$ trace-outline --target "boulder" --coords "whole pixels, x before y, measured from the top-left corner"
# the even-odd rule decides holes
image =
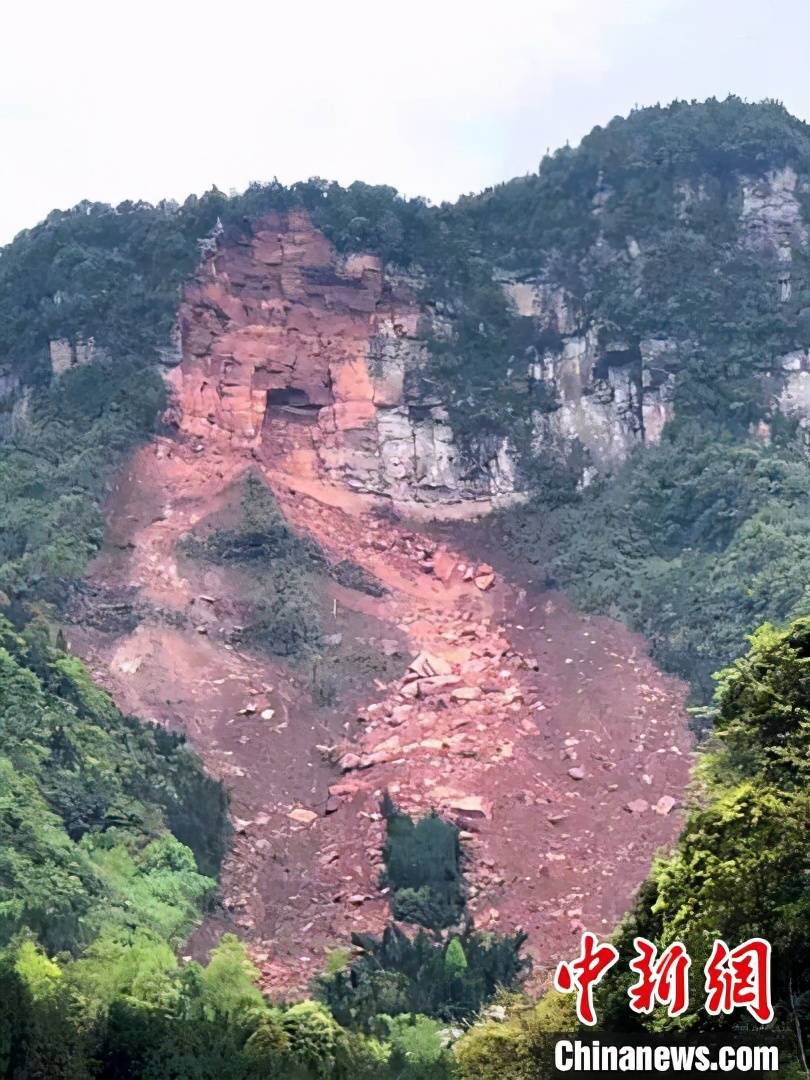
[[[482,694],[480,687],[474,686],[462,686],[453,690],[451,696],[454,700],[461,701],[471,701],[480,698]]]
[[[409,666],[409,670],[421,677],[428,677],[436,675],[447,675],[451,674],[452,670],[450,663],[443,658],[426,652],[421,652],[412,662]]]
[[[438,694],[458,685],[461,680],[459,676],[447,674],[445,675],[437,675],[427,678],[420,679],[418,683],[418,693],[422,696],[429,696],[433,694]]]
[[[345,772],[364,767],[364,761],[357,753],[349,752],[340,757],[339,765],[342,771]]]
[[[492,819],[492,803],[480,796],[472,795],[471,796],[455,797],[448,800],[451,810],[463,817],[474,819]]]
[[[299,807],[292,810],[288,813],[288,817],[292,820],[303,825],[308,825],[318,818],[318,814],[314,811]]]
[[[398,705],[393,708],[388,722],[396,727],[409,719],[413,712],[413,706],[406,704]]]
[[[433,559],[434,569],[434,575],[441,581],[445,583],[451,578],[456,568],[456,558],[449,553],[444,551],[438,551]]]
[[[351,781],[351,780],[329,786],[329,794],[335,796],[352,796],[359,791],[366,790],[368,785],[358,780]]]
[[[664,795],[659,798],[654,807],[655,812],[662,816],[666,816],[673,810],[676,805],[676,799],[668,795]]]

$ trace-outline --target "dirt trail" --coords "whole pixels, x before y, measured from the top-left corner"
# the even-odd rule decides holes
[[[655,670],[640,640],[609,620],[580,616],[559,596],[527,592],[453,550],[380,513],[371,502],[309,478],[298,482],[272,468],[279,458],[160,438],[134,455],[110,503],[107,546],[93,568],[92,582],[107,595],[136,595],[144,606],[136,627],[71,630],[71,641],[124,709],[186,731],[210,768],[231,788],[235,835],[223,873],[221,914],[209,920],[189,947],[199,952],[225,927],[248,938],[269,989],[302,990],[331,947],[347,944],[351,930],[378,931],[388,918],[387,900],[378,890],[383,826],[377,806],[385,788],[404,809],[419,813],[435,805],[460,822],[469,856],[470,907],[481,927],[527,929],[538,982],[559,957],[569,954],[583,927],[607,933],[626,910],[657,849],[675,838],[679,826],[677,806],[688,778],[691,746],[683,707],[685,687]],[[404,637],[414,664],[390,685],[371,685],[357,708],[316,708],[299,674],[231,642],[242,600],[225,570],[182,559],[177,544],[196,523],[222,505],[237,477],[260,464],[292,524],[314,536],[335,558],[349,558],[375,575],[390,590],[381,600],[330,585],[337,630],[375,640]]]

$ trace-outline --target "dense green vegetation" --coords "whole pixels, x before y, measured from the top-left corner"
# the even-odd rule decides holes
[[[9,438],[0,443],[0,591],[28,611],[35,600],[62,602],[102,543],[103,529],[101,503],[113,470],[128,449],[153,430],[166,396],[162,381],[154,372],[140,370],[132,361],[75,369],[34,395],[28,410]]]
[[[508,544],[536,564],[548,584],[562,586],[583,607],[620,618],[645,635],[658,662],[692,683],[697,699],[706,701],[712,693],[712,672],[738,655],[752,629],[764,621],[780,622],[810,610],[807,581],[810,550],[810,472],[802,448],[790,445],[768,447],[693,425],[675,425],[658,446],[636,453],[616,476],[581,493],[565,495],[557,507],[542,503],[510,515],[505,524]]]
[[[163,1080],[167,1078],[257,1080],[271,1075],[282,1080],[448,1080],[459,1075],[450,1045],[460,1032],[447,1024],[472,1017],[499,989],[518,985],[527,964],[519,955],[525,936],[479,933],[468,924],[461,932],[408,935],[393,923],[380,938],[354,937],[356,956],[337,951],[313,987],[321,1002],[307,1001],[290,1006],[268,1004],[256,986],[258,976],[237,939],[225,935],[204,967],[190,960],[180,964],[171,945],[199,889],[213,884],[195,873],[190,853],[172,838],[146,842],[137,867],[113,835],[106,846],[90,848],[90,872],[101,874],[108,891],[99,934],[72,959],[67,953],[49,958],[26,929],[17,929],[0,951],[0,1074],[18,1080],[109,1080]],[[429,860],[422,857],[423,879],[409,873],[419,888],[434,874]]]
[[[525,973],[526,963],[519,955],[526,934],[500,935],[481,932],[470,927],[443,940],[420,930],[413,939],[395,924],[390,924],[379,940],[363,935],[353,935],[353,943],[362,950],[358,958],[341,970],[320,977],[316,985],[318,996],[328,1005],[338,1022],[372,1032],[378,1015],[422,1014],[448,1022],[470,1019],[502,988],[515,987]]]
[[[79,961],[50,960],[29,941],[20,939],[0,955],[0,1074],[18,1080],[231,1080],[438,1080],[449,1077],[451,1059],[440,1033],[440,1024],[423,1017],[377,1018],[377,1034],[367,1037],[341,1028],[323,1005],[309,1001],[286,1007],[269,1006],[255,985],[257,974],[236,939],[225,935],[205,967],[191,962],[180,967],[170,948],[148,939],[135,939],[128,951],[96,949]]]
[[[459,829],[434,812],[415,822],[406,814],[399,812],[387,794],[382,805],[387,827],[387,839],[384,851],[385,871],[382,884],[391,888],[393,917],[434,929],[442,929],[458,922],[464,906]]]
[[[212,892],[225,841],[225,799],[221,788],[207,777],[180,737],[123,717],[78,661],[50,647],[45,629],[33,623],[21,636],[4,619],[0,621],[0,795],[0,946],[24,929],[33,932],[49,951],[77,951],[98,940],[119,940],[134,932],[147,931],[163,941],[179,944],[199,916],[201,905]]]
[[[530,964],[520,953],[527,936],[522,932],[506,935],[476,931],[466,913],[459,830],[434,811],[415,822],[410,816],[400,811],[386,793],[382,805],[387,828],[382,885],[389,888],[393,918],[425,927],[412,936],[393,922],[378,940],[368,935],[353,935],[351,940],[360,953],[353,959],[346,953],[315,982],[315,990],[341,1024],[373,1033],[379,1014],[396,1016],[420,1014],[451,1023],[472,1018],[498,991],[518,986]]]

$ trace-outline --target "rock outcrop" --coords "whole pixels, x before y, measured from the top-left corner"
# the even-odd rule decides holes
[[[95,340],[91,337],[85,340],[79,337],[74,340],[62,339],[50,340],[49,345],[49,352],[52,374],[57,377],[74,368],[101,361],[109,360],[109,353],[104,349],[97,346]]]
[[[800,181],[796,171],[790,166],[772,170],[760,178],[743,178],[741,182],[742,197],[741,222],[746,242],[750,247],[777,256],[781,262],[791,262],[793,248],[805,246],[808,241],[808,230],[804,220],[797,192],[807,193],[808,186],[806,181]]]
[[[781,357],[780,372],[783,381],[777,404],[779,411],[789,418],[796,421],[801,432],[805,445],[810,447],[810,349],[793,351]]]
[[[475,435],[461,446],[435,380],[429,379],[430,340],[451,334],[450,317],[425,303],[419,281],[367,254],[340,254],[303,211],[264,216],[250,234],[235,240],[221,230],[206,243],[201,271],[185,293],[173,346],[160,357],[177,392],[179,424],[194,439],[226,441],[261,454],[271,444],[279,468],[392,502],[400,510],[437,516],[483,512],[522,499],[528,486],[524,466],[509,436]],[[545,345],[507,359],[539,401],[531,416],[531,440],[521,439],[522,453],[567,460],[586,485],[595,474],[615,471],[635,445],[656,443],[672,416],[682,343],[663,336],[626,340],[581,309],[562,286],[539,276],[517,276],[495,271],[515,315],[533,320]],[[806,246],[810,237],[801,211],[805,182],[788,166],[755,178],[739,176],[739,243],[775,261],[774,291],[779,304],[791,299],[791,253]],[[791,353],[785,360],[772,406],[810,428],[810,373]],[[57,341],[50,346],[55,374],[86,361],[94,343]],[[709,197],[701,182],[678,182],[675,191],[678,214]],[[644,246],[630,236],[618,257],[644,268]],[[592,208],[597,217],[609,192]]]
[[[656,443],[673,412],[673,392],[678,361],[676,343],[667,339],[645,338],[636,346],[625,340],[601,341],[599,330],[578,317],[573,304],[562,289],[541,281],[504,282],[504,289],[518,314],[535,319],[544,330],[552,331],[559,344],[544,351],[529,363],[529,381],[545,388],[547,398],[554,398],[554,408],[535,411],[533,421],[535,454],[556,453],[579,465],[585,484],[593,473],[610,471],[622,462],[636,442]]]
[[[481,439],[472,451],[460,448],[442,400],[424,395],[418,375],[430,362],[428,339],[448,332],[439,316],[421,306],[413,282],[387,270],[371,255],[340,255],[303,212],[265,217],[248,239],[222,243],[209,254],[196,281],[187,288],[179,319],[181,363],[169,377],[177,392],[180,426],[194,438],[222,440],[262,452],[263,445],[286,446],[285,468],[307,472],[358,492],[390,498],[398,508],[441,514],[460,505],[479,512],[520,499],[523,487],[517,457],[508,439]],[[535,280],[502,283],[515,312],[559,334],[560,346],[528,360],[528,377],[555,398],[555,409],[535,412],[533,452],[562,456],[579,465],[584,483],[595,471],[608,471],[620,464],[635,442],[656,442],[671,414],[675,358],[673,342],[659,339],[601,344],[597,330],[584,324],[563,289]]]
[[[480,510],[505,503],[516,496],[515,468],[507,446],[501,441],[472,462],[459,449],[442,401],[421,397],[413,387],[417,371],[427,362],[430,324],[409,284],[385,273],[379,259],[365,254],[341,256],[302,212],[264,217],[249,238],[221,245],[207,258],[196,281],[186,291],[179,318],[182,361],[169,377],[176,389],[181,427],[197,439],[229,441],[261,453],[264,445],[286,449],[284,467],[337,483],[355,491],[384,497],[411,509],[466,503]]]

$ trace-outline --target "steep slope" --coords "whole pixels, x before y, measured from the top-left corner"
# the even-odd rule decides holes
[[[233,199],[215,191],[182,205],[79,206],[22,235],[0,256],[0,503],[7,523],[0,538],[1,603],[21,625],[44,609],[126,709],[190,733],[212,772],[233,787],[237,836],[224,878],[225,910],[194,945],[201,950],[221,925],[238,925],[262,959],[268,986],[298,985],[347,931],[381,926],[386,906],[377,886],[382,825],[376,804],[386,787],[413,812],[435,804],[463,823],[476,870],[472,909],[491,926],[527,924],[540,966],[553,960],[582,926],[609,928],[627,905],[657,846],[673,838],[688,753],[682,686],[655,671],[638,640],[607,621],[580,616],[540,587],[561,583],[591,610],[616,614],[645,632],[662,661],[704,689],[713,666],[735,654],[756,620],[806,611],[807,595],[795,562],[810,563],[806,446],[810,335],[807,204],[810,193],[810,138],[806,127],[772,102],[753,107],[733,100],[638,111],[544,161],[537,174],[438,209],[367,185],[257,185]],[[336,633],[400,666],[394,678],[361,678],[341,645],[317,661],[345,667],[347,687],[338,705],[320,704],[319,668],[282,663],[241,636],[260,574],[190,560],[184,540],[215,513],[228,514],[234,488],[250,469],[262,473],[290,522],[328,553],[372,573],[389,591],[376,598],[325,579],[312,588],[321,615]],[[466,518],[512,503],[508,538],[538,568],[535,586],[498,550],[505,573],[494,577],[451,528],[444,547],[402,518]],[[100,506],[116,475],[104,548]],[[165,380],[174,398],[162,420]]]
[[[369,373],[369,343],[380,336],[380,272],[372,262],[355,262],[355,278],[335,274],[335,253],[304,218],[265,220],[249,245],[222,246],[180,309],[183,361],[174,373],[176,435],[160,438],[134,455],[109,504],[107,543],[90,576],[101,596],[137,598],[135,626],[72,630],[71,642],[126,708],[188,732],[210,769],[231,788],[237,835],[223,874],[223,913],[198,940],[201,948],[221,928],[234,925],[250,939],[268,987],[302,987],[319,968],[326,950],[345,942],[352,930],[380,930],[388,915],[378,882],[383,834],[378,804],[385,790],[415,814],[435,807],[460,821],[469,851],[473,892],[468,906],[482,925],[505,930],[525,926],[540,977],[582,927],[609,927],[624,912],[656,849],[677,834],[676,806],[687,778],[690,742],[682,709],[683,687],[657,674],[639,643],[611,623],[579,617],[560,598],[539,593],[521,580],[497,582],[490,569],[390,517],[391,486],[415,504],[421,489],[417,472],[391,478],[378,414],[404,407],[386,382]],[[227,503],[240,476],[259,467],[291,524],[316,541],[335,563],[350,559],[386,586],[386,595],[376,599],[332,582],[321,599],[331,631],[401,655],[398,677],[330,708],[315,704],[306,673],[239,643],[238,629],[250,598],[251,578],[183,557],[180,543],[198,524]],[[405,300],[394,316],[388,298],[389,326],[410,314]]]

